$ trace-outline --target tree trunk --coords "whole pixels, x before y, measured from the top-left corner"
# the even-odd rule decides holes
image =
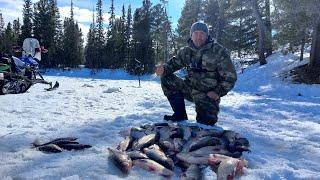
[[[290,51],[293,55],[295,52],[293,47],[293,43],[291,41],[289,44],[289,53]]]
[[[304,49],[306,41],[306,36],[304,32],[300,33],[302,34],[301,44],[300,55],[300,61],[304,61],[303,60]]]
[[[271,21],[270,16],[271,18],[270,9],[270,0],[265,0],[266,19],[266,30],[267,28],[266,35],[267,44],[266,49],[266,55],[267,57],[271,55],[272,53],[273,48],[272,45],[272,32]]]
[[[267,62],[265,58],[265,54],[266,34],[266,28],[262,20],[262,18],[259,12],[258,5],[258,4],[257,0],[252,0],[248,2],[251,3],[253,14],[257,22],[258,26],[259,34],[258,51],[259,58],[260,64],[261,65],[267,64]]]
[[[318,17],[313,32],[312,43],[310,55],[310,64],[308,64],[312,67],[320,67],[320,17]]]

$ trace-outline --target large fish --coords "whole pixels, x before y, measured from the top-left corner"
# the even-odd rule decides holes
[[[170,170],[166,168],[160,164],[152,160],[148,159],[137,159],[139,160],[134,160],[133,163],[134,166],[137,166],[148,171],[154,172],[165,177],[170,177],[174,175],[173,171]]]
[[[148,135],[153,134],[157,132],[157,127],[151,126],[152,127],[147,127],[149,128],[145,129],[145,131],[144,131],[146,135]]]
[[[195,140],[191,143],[189,147],[189,151],[193,151],[206,146],[214,146],[221,145],[220,139],[216,138],[217,137],[206,136]]]
[[[153,124],[153,126],[158,127],[166,127],[170,126],[170,124],[166,122],[160,122],[162,123],[157,123]]]
[[[80,150],[88,148],[89,148],[93,147],[91,145],[81,144],[60,144],[59,147],[66,150]]]
[[[199,137],[203,137],[208,136],[217,137],[219,138],[223,135],[224,131],[225,130],[216,129],[203,129],[199,131],[197,131],[196,136]]]
[[[204,164],[204,165],[208,164],[208,159],[211,153],[212,154],[221,154],[225,155],[230,156],[240,157],[238,153],[231,153],[226,150],[225,150],[219,146],[207,146],[191,152],[181,152],[176,155],[177,158],[183,161],[187,162],[191,164]]]
[[[128,155],[124,152],[114,149],[108,148],[109,154],[109,158],[112,160],[116,167],[117,167],[125,174],[129,174],[130,171],[132,167],[132,161]]]
[[[68,137],[64,138],[58,138],[46,143],[41,144],[40,142],[36,141],[33,144],[34,147],[38,147],[38,150],[42,151],[51,152],[60,152],[63,150],[61,149],[68,150],[81,150],[86,148],[90,148],[93,146],[89,145],[79,144],[80,143],[76,142],[77,138],[71,137]]]
[[[145,130],[140,128],[131,128],[130,131],[130,137],[132,137],[134,139],[140,139],[142,137],[146,135],[145,132]]]
[[[131,136],[126,136],[126,138],[122,141],[120,142],[117,148],[117,149],[121,151],[125,151],[129,149],[130,147],[131,149],[133,138],[129,137]]]
[[[248,163],[246,160],[242,159],[238,159],[223,155],[217,154],[213,154],[209,156],[209,164],[216,173],[217,175],[217,180],[231,180],[235,178],[237,176],[243,175],[243,169],[246,167],[248,167]]]
[[[227,130],[223,133],[222,137],[222,141],[224,141],[224,143],[229,152],[235,152],[237,151],[240,152],[246,151],[250,151],[249,148],[249,141],[245,138],[241,138],[239,133],[234,132],[234,131]]]
[[[183,130],[182,129],[177,127],[178,128],[175,128],[171,131],[170,136],[170,138],[174,139],[177,138],[181,138],[182,139],[184,135],[183,132]]]
[[[206,165],[210,164],[209,163],[209,155],[198,155],[187,153],[178,153],[176,156],[178,159],[189,164]]]
[[[193,155],[202,155],[202,156],[206,155],[208,156],[210,154],[220,154],[232,157],[237,158],[241,157],[242,153],[240,152],[232,152],[234,153],[227,151],[229,150],[224,149],[223,146],[205,146],[207,147],[203,147],[194,151],[190,152]]]
[[[169,127],[164,127],[158,130],[160,136],[159,139],[163,141],[170,139],[171,133],[172,133],[172,129]]]
[[[195,164],[191,164],[193,165],[190,165],[184,174],[182,178],[182,179],[187,180],[201,180],[203,179],[203,175],[202,170],[199,165]]]
[[[151,124],[144,124],[139,127],[143,129],[147,129],[154,126]]]
[[[37,148],[40,152],[41,151],[49,153],[59,153],[63,151],[63,149],[58,146],[54,144],[44,144],[46,145],[37,146]]]
[[[133,144],[133,149],[136,150],[140,150],[153,144],[157,141],[158,141],[159,135],[158,133],[154,133],[152,134],[146,135],[142,137],[137,141]]]
[[[40,143],[37,139],[36,141],[32,143],[34,147],[42,146],[52,144],[58,145],[59,146],[61,144],[78,144],[80,143],[76,142],[77,138],[73,137],[66,137],[64,138],[57,138],[53,140],[46,143],[42,143],[44,144]]]
[[[175,149],[175,147],[172,140],[170,139],[166,140],[159,140],[159,142],[157,143],[164,152],[169,151],[174,151]]]
[[[171,158],[167,157],[165,153],[156,145],[153,145],[148,148],[144,148],[144,153],[152,160],[153,160],[162,165],[168,169],[173,170],[174,166],[173,160]]]
[[[191,136],[193,137],[197,137],[197,136],[199,133],[200,132],[204,130],[198,126],[188,126],[191,130]]]
[[[181,138],[174,138],[173,141],[174,147],[176,152],[181,152],[183,148],[184,143],[185,145],[185,140]]]
[[[193,144],[195,140],[195,138],[192,138],[190,139],[184,143],[183,147],[181,151],[182,152],[189,152],[190,151],[190,147],[192,143]]]
[[[122,137],[126,137],[129,136],[134,139],[138,139],[146,135],[144,131],[146,130],[144,129],[135,127],[131,127],[131,128],[121,130],[119,133]]]
[[[229,144],[229,149],[232,149],[233,147],[234,151],[238,151],[241,152],[246,151],[250,152],[249,146],[250,147],[249,141],[245,138],[238,138],[240,139],[236,139],[233,145],[233,146]]]
[[[187,141],[191,138],[192,134],[192,131],[190,127],[185,126],[181,126],[181,128],[180,128],[182,131],[183,135],[183,139]]]
[[[127,155],[132,159],[130,160],[143,159],[149,159],[147,155],[139,151],[136,150],[134,151],[127,152]]]
[[[191,164],[184,161],[182,161],[178,159],[175,161],[175,166],[179,167],[182,171],[186,171],[189,167]]]

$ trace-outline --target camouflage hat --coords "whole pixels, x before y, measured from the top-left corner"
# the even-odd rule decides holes
[[[207,35],[208,33],[208,28],[207,24],[206,24],[202,22],[196,22],[192,24],[190,31],[190,37],[192,37],[192,33],[195,31],[202,31],[206,33]]]

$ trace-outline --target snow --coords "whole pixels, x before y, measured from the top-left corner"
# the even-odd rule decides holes
[[[62,179],[67,180],[90,179],[119,179],[124,178],[114,165],[109,162],[107,147],[115,147],[118,142],[123,139],[119,134],[121,130],[146,123],[162,122],[162,116],[171,112],[170,106],[162,92],[159,79],[153,75],[142,77],[141,87],[138,87],[137,77],[131,76],[122,71],[105,70],[94,75],[90,74],[89,69],[65,71],[52,70],[45,74],[45,78],[51,81],[59,80],[60,86],[56,91],[45,92],[42,85],[34,85],[26,94],[21,94],[0,96],[0,179]],[[254,65],[247,67],[242,74],[238,73],[238,80],[235,88],[226,96],[222,98],[218,126],[224,129],[234,130],[250,140],[252,153],[244,153],[244,157],[249,161],[249,167],[242,179],[320,179],[320,85],[310,85],[292,84],[287,80],[283,81],[285,76],[284,71],[305,62],[299,62],[294,55],[282,55],[277,53],[268,58],[268,64],[264,66]],[[81,151],[67,151],[56,154],[46,154],[31,148],[31,143],[37,139],[43,142],[56,138],[68,136],[78,137],[79,142],[92,145],[92,148]],[[134,167],[127,179],[160,179],[162,178]],[[194,104],[187,102],[187,112],[191,119],[189,123],[195,123]],[[215,173],[205,168],[206,179],[215,179]]]

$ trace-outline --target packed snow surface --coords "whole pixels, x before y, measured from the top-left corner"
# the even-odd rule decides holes
[[[123,178],[120,172],[108,159],[107,147],[115,147],[123,138],[119,135],[119,131],[131,127],[147,123],[162,122],[163,114],[171,114],[171,108],[162,92],[159,79],[153,75],[142,77],[141,87],[139,87],[137,77],[131,76],[122,71],[105,70],[94,75],[90,74],[90,70],[80,70],[64,71],[52,70],[45,74],[45,78],[51,81],[59,80],[60,86],[56,91],[45,92],[45,85],[34,85],[27,93],[21,94],[0,96],[0,179],[63,179],[67,180],[84,179],[118,179]],[[275,54],[268,58],[268,64],[263,66],[256,64],[249,67],[241,74],[239,70],[237,85],[228,95],[222,98],[218,126],[224,129],[234,130],[250,140],[252,153],[244,153],[243,157],[249,161],[249,167],[242,179],[320,179],[320,85],[309,85],[293,84],[286,80],[284,72],[299,64],[295,56]],[[92,145],[92,148],[81,151],[67,151],[55,154],[47,154],[31,148],[31,143],[37,139],[44,142],[60,137],[77,137],[79,142]],[[161,179],[161,177],[134,167],[127,179]],[[187,110],[191,123],[195,123],[194,104],[187,102]],[[216,179],[216,174],[208,168],[205,171],[206,179]],[[179,179],[178,173],[174,178]]]

